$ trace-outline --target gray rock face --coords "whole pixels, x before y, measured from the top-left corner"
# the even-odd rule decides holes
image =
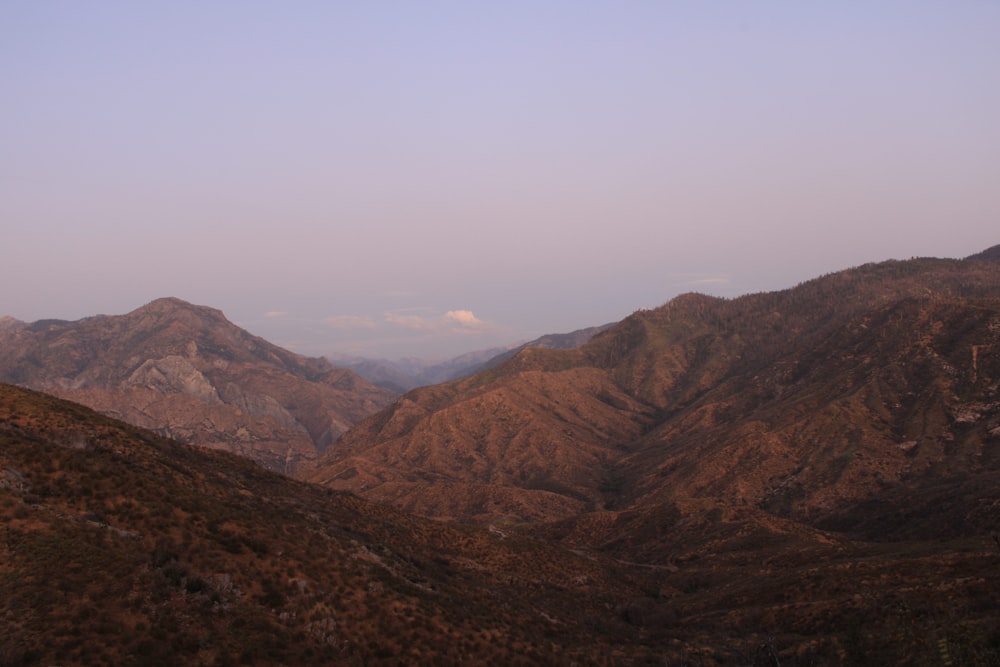
[[[234,382],[228,382],[221,389],[222,400],[227,404],[252,417],[265,417],[273,419],[286,428],[306,430],[302,424],[272,396],[268,395],[250,393],[246,391],[238,384]]]
[[[157,360],[149,359],[136,369],[122,384],[123,388],[136,387],[147,387],[166,394],[175,393],[189,394],[209,403],[220,403],[221,401],[215,389],[202,373],[183,357],[173,355]]]

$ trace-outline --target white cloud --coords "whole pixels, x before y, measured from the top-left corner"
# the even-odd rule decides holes
[[[279,318],[284,317],[288,315],[287,311],[269,311],[265,313],[265,318]]]
[[[385,319],[387,323],[407,329],[441,333],[457,332],[466,333],[485,330],[489,325],[476,317],[471,310],[451,310],[441,315],[429,315],[407,314],[398,311],[385,313]]]
[[[474,315],[472,311],[466,310],[452,310],[447,312],[444,316],[446,320],[450,320],[458,323],[465,327],[474,327],[476,328],[484,326],[484,322],[480,320]]]
[[[328,317],[323,320],[326,324],[338,329],[370,329],[376,326],[375,321],[370,318],[365,316],[342,315]]]

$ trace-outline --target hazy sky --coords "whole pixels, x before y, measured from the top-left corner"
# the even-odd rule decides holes
[[[0,313],[27,320],[124,313],[163,295],[221,308],[237,325],[305,354],[356,353],[372,356],[444,356],[612,321],[690,290],[726,296],[788,287],[817,275],[870,261],[917,256],[963,257],[1000,242],[1000,4],[994,0],[921,2],[667,2],[422,2],[142,2],[14,0],[0,3]]]

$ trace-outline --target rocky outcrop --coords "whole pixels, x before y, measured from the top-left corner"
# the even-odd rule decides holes
[[[171,394],[175,393],[192,395],[203,401],[210,403],[217,403],[221,402],[215,388],[188,360],[180,356],[173,355],[160,359],[149,359],[142,363],[121,385],[123,389],[131,387],[146,387],[164,394]]]

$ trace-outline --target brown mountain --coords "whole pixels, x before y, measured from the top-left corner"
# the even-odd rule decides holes
[[[570,522],[563,533],[582,544],[631,544],[629,557],[662,558],[663,521],[705,508],[728,515],[752,510],[817,526],[837,515],[842,527],[852,507],[881,498],[904,499],[928,485],[999,470],[995,449],[1000,439],[1000,265],[991,251],[966,260],[918,259],[868,265],[825,276],[784,291],[725,300],[694,294],[684,295],[659,308],[636,313],[577,350],[526,349],[501,366],[463,380],[410,392],[390,407],[358,424],[324,455],[309,478],[339,489],[348,489],[429,516],[473,521]],[[657,530],[640,529],[645,516]]]
[[[44,391],[85,404],[104,413],[184,441],[247,455],[269,468],[288,473],[314,457],[355,422],[389,403],[394,395],[322,360],[303,357],[279,348],[233,325],[217,310],[166,297],[125,315],[92,317],[73,322],[46,320],[29,324],[8,320],[0,326],[0,380]]]

